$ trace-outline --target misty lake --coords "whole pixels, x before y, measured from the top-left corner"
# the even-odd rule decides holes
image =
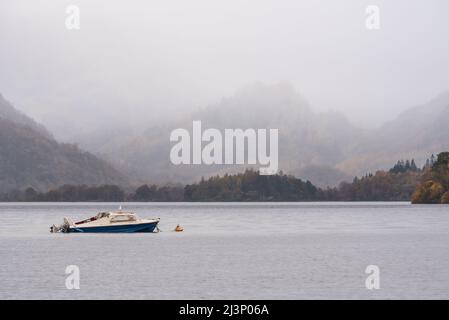
[[[64,215],[74,220],[86,218],[104,210],[116,210],[120,203],[1,203],[0,208],[0,299],[358,299],[428,299],[449,299],[449,207],[441,205],[413,205],[406,203],[124,203],[122,209],[134,211],[141,217],[161,217],[160,233],[146,234],[50,234],[49,227],[52,223],[61,224]],[[368,265],[377,265],[380,271],[380,290],[368,290],[364,284],[368,275],[364,272]],[[80,290],[68,290],[65,286],[67,265],[77,265],[80,271]],[[171,231],[178,223],[184,227],[184,232],[178,233]]]

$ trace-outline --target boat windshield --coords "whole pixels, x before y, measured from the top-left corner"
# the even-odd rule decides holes
[[[117,214],[112,216],[110,221],[113,222],[134,221],[136,221],[136,216],[133,214]]]

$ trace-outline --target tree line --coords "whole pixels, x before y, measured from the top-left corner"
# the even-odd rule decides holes
[[[28,188],[24,190],[15,190],[4,194],[0,197],[0,201],[35,202],[115,202],[138,201],[182,201],[184,190],[182,186],[167,186],[161,187],[144,185],[139,187],[133,192],[128,192],[116,185],[87,186],[85,185],[63,185],[63,186],[44,192],[39,192],[32,188]]]
[[[409,160],[399,160],[390,170],[373,173],[369,173],[362,177],[355,177],[352,182],[343,182],[338,187],[330,188],[317,188],[312,183],[281,172],[275,175],[260,175],[258,171],[250,170],[238,174],[218,176],[213,176],[207,179],[202,178],[199,182],[183,186],[179,185],[158,186],[144,184],[133,190],[124,189],[116,185],[88,186],[65,185],[45,192],[39,192],[32,188],[12,191],[0,196],[0,201],[70,202],[124,202],[129,201],[152,202],[178,202],[182,201],[193,202],[200,202],[217,201],[221,202],[256,201],[411,201],[418,203],[437,203],[449,201],[449,153],[439,153],[437,158],[432,156],[422,168],[418,167],[413,159]]]

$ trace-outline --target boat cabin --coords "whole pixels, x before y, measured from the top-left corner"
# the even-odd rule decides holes
[[[101,219],[108,218],[110,222],[126,222],[135,221],[139,220],[135,213],[131,212],[125,212],[119,211],[121,212],[101,212],[99,213],[95,216],[85,220],[80,221],[75,223],[75,225],[78,225],[94,221]]]

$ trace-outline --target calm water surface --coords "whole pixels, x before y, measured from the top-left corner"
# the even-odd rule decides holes
[[[120,204],[110,203],[84,203],[44,204],[2,203],[0,207],[0,299],[7,299],[290,299],[398,299],[449,299],[449,206],[429,206],[400,203],[291,203],[234,204],[126,203],[124,209],[135,211],[142,217],[161,217],[161,232],[156,234],[49,234],[49,226],[54,223],[60,224],[64,215],[74,220],[86,218],[103,210],[116,210]],[[68,290],[65,286],[65,270],[67,265],[77,265],[80,269],[80,290]],[[365,267],[376,264],[380,269],[380,290],[368,290],[365,286]],[[186,229],[183,233],[171,231],[179,223]]]

